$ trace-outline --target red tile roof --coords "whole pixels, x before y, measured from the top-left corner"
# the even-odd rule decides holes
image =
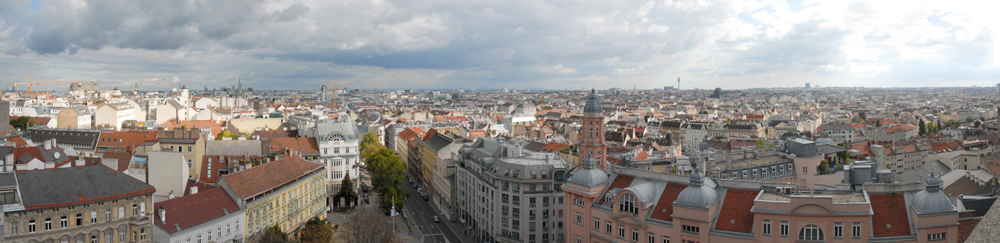
[[[872,228],[875,237],[900,236],[911,234],[908,216],[906,207],[902,207],[905,203],[904,194],[900,193],[888,193],[884,194],[870,194],[870,204],[874,214],[872,217]]]
[[[140,145],[145,142],[156,140],[156,131],[149,131],[145,132],[135,131],[102,131],[98,144],[99,147],[109,147],[124,148],[128,151],[132,151],[133,148]]]
[[[405,140],[406,141],[411,141],[421,137],[423,131],[419,129],[419,127],[413,128],[415,127],[409,127],[399,133],[399,137]]]
[[[172,233],[195,226],[226,215],[237,212],[239,208],[235,202],[228,195],[223,188],[216,188],[202,191],[196,194],[154,203],[154,223],[168,232]],[[165,221],[160,217],[159,212],[160,207],[165,210]]]
[[[615,178],[608,188],[609,189],[616,188],[625,188],[631,185],[632,181],[634,180],[634,176],[622,175],[624,174],[620,174],[615,177]],[[601,200],[603,203],[603,196]]]
[[[122,172],[128,169],[132,156],[132,154],[128,152],[120,151],[107,151],[103,153],[102,158],[117,159],[117,168],[112,168],[119,172]]]
[[[195,128],[200,129],[205,127],[209,127],[211,131],[212,137],[218,137],[226,127],[224,123],[222,122],[210,120],[193,120],[181,121],[173,120],[169,120],[162,125],[173,130],[179,130],[183,127],[186,127],[188,129]]]
[[[291,138],[271,138],[263,142],[264,150],[266,152],[276,153],[287,149],[290,151],[297,152],[301,151],[302,155],[311,154],[319,154],[318,145],[315,138],[311,137],[293,137]]]
[[[672,221],[674,219],[672,218],[673,208],[672,203],[676,200],[678,196],[688,185],[672,183],[669,183],[665,188],[656,204],[651,216],[652,218],[664,220],[668,221]]]
[[[754,204],[754,200],[760,191],[750,190],[742,190],[728,189],[726,194],[716,226],[717,229],[731,231],[747,233],[751,233],[754,221],[754,217],[750,210]]]
[[[972,232],[976,227],[982,218],[972,218],[966,219],[959,220],[958,238],[958,242],[966,242],[966,240]]]
[[[235,195],[245,199],[258,195],[262,193],[293,181],[312,172],[323,168],[323,164],[314,163],[297,156],[291,156],[284,159],[268,163],[232,174],[223,176],[223,180],[231,189]]]

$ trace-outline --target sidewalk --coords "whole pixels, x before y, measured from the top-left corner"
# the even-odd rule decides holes
[[[397,234],[402,241],[406,243],[423,243],[423,238],[422,234],[416,226],[416,225],[412,220],[409,210],[404,210],[402,215],[404,216],[397,218]]]

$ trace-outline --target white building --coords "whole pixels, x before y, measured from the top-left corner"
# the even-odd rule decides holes
[[[245,225],[244,214],[238,205],[227,194],[223,188],[199,183],[193,183],[194,187],[188,188],[190,195],[154,203],[154,229],[153,233],[154,243],[173,243],[202,242],[233,243],[244,242],[243,228]]]
[[[524,141],[511,141],[500,138],[483,138],[460,148],[461,166],[457,166],[457,171],[455,176],[457,208],[460,223],[471,229],[469,233],[472,237],[491,242],[565,242],[565,227],[564,223],[565,193],[560,189],[567,176],[566,164],[558,155],[549,153],[536,153],[523,149]]]
[[[329,195],[334,195],[340,190],[340,186],[345,176],[349,175],[352,180],[356,180],[360,177],[358,173],[359,153],[359,134],[353,121],[345,114],[339,114],[335,117],[321,116],[314,116],[308,113],[289,116],[289,125],[297,129],[299,137],[316,137],[319,153],[319,162],[326,165],[326,176]],[[356,182],[354,186],[361,186]]]
[[[135,114],[136,108],[127,103],[118,103],[114,104],[103,104],[96,109],[94,113],[94,124],[99,127],[104,126],[115,128],[115,130],[120,130],[124,122],[130,120],[136,120]]]

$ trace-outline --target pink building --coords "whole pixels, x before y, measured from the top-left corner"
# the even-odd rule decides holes
[[[579,145],[579,158],[595,158],[599,170],[606,170],[608,166],[605,159],[607,151],[607,145],[604,138],[605,136],[603,110],[597,95],[593,89],[584,107],[584,117],[580,119],[582,121]]]
[[[562,188],[571,202],[566,207],[566,240],[572,243],[612,242],[687,243],[722,242],[726,243],[749,242],[945,242],[957,242],[959,238],[959,213],[941,190],[939,180],[933,177],[927,179],[924,184],[887,184],[867,185],[853,189],[848,185],[837,186],[835,190],[795,190],[796,184],[721,180],[709,179],[699,172],[686,176],[657,173],[615,166],[606,173],[598,169],[596,160],[587,158]]]

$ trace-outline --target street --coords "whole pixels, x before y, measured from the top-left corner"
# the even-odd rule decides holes
[[[461,226],[456,223],[445,222],[442,216],[442,222],[436,223],[431,219],[435,215],[441,216],[433,210],[428,201],[423,200],[409,182],[404,185],[413,195],[406,201],[406,208],[412,216],[410,219],[416,226],[421,228],[420,232],[423,236],[424,242],[448,242],[452,243],[465,242],[470,242],[472,239],[463,235],[460,239],[455,230],[461,231]]]

